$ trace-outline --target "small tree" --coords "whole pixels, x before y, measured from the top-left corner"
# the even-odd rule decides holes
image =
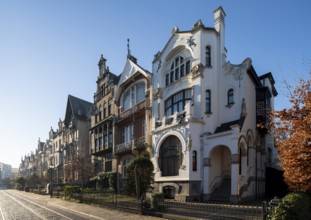
[[[27,180],[23,177],[21,176],[20,176],[16,178],[17,189],[24,189],[24,188],[26,185]]]
[[[143,194],[153,189],[152,185],[154,181],[154,176],[153,172],[154,168],[152,163],[150,159],[148,158],[143,157],[139,157],[130,163],[126,170],[126,175],[127,179],[126,180],[125,191],[130,194],[135,195],[136,195],[138,199]]]
[[[272,114],[273,122],[273,128],[272,133],[276,139],[277,147],[279,151],[279,156],[284,172],[284,178],[286,182],[291,190],[301,190],[311,192],[311,87],[311,80],[301,80],[297,86],[296,86],[291,94],[290,101],[292,105],[291,108],[273,112]]]

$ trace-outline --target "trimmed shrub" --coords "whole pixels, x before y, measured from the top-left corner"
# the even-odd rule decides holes
[[[293,192],[286,195],[283,199],[282,197],[281,201],[278,206],[274,208],[271,215],[269,219],[272,220],[310,220],[311,218],[311,197],[309,194],[302,192]]]
[[[74,198],[74,194],[81,194],[81,188],[78,186],[65,186],[64,189],[64,195],[65,199],[69,199]]]

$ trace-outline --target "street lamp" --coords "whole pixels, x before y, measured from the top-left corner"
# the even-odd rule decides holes
[[[51,198],[52,198],[53,192],[53,184],[52,186],[53,180],[53,171],[54,167],[51,161],[49,166],[50,176],[50,182],[48,186],[49,193]]]

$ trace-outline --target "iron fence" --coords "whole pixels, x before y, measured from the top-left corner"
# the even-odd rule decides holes
[[[53,196],[88,204],[95,204],[104,207],[108,207],[120,209],[126,211],[137,213],[145,215],[150,215],[162,217],[169,219],[200,219],[223,220],[266,220],[271,210],[270,205],[265,202],[260,202],[245,204],[236,204],[212,202],[184,202],[172,200],[167,200],[162,198],[154,197],[147,199],[143,196],[141,199],[123,194],[118,194],[113,191],[105,190],[84,190],[78,193],[73,193],[69,198],[65,198],[63,191],[53,190]],[[47,193],[42,189],[31,189],[30,192],[41,194]]]

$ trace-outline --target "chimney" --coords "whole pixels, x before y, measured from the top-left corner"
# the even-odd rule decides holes
[[[214,12],[214,24],[215,30],[219,33],[221,33],[224,29],[225,23],[224,19],[226,15],[222,7],[218,7]]]
[[[214,12],[214,26],[215,30],[219,33],[219,46],[221,51],[222,59],[225,63],[226,56],[226,52],[224,43],[225,39],[225,17],[226,15],[222,7],[218,7]]]

